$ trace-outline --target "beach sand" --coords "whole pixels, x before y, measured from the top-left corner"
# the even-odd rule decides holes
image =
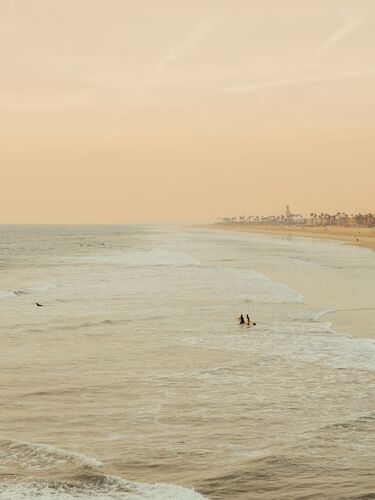
[[[266,233],[271,235],[290,236],[306,237],[323,239],[338,240],[351,244],[375,250],[375,233],[372,228],[356,227],[341,227],[329,226],[323,227],[319,226],[315,227],[307,226],[288,226],[284,225],[280,226],[273,225],[232,223],[233,224],[216,224],[207,227],[212,227],[218,229],[255,233]]]
[[[303,294],[305,303],[312,307],[323,308],[330,312],[325,315],[326,319],[331,322],[335,331],[355,337],[368,338],[375,338],[375,311],[373,300],[375,293],[375,285],[371,275],[365,275],[360,269],[354,270],[350,278],[344,270],[332,276],[332,279],[324,279],[313,269],[297,269],[292,273],[283,269],[270,268],[264,270],[264,274],[274,280],[284,283]],[[291,238],[301,241],[302,237],[315,239],[318,245],[320,240],[325,240],[327,244],[341,241],[354,247],[362,247],[366,259],[371,257],[371,252],[367,253],[366,249],[375,250],[375,235],[370,228],[296,227],[242,224],[213,224],[207,227],[213,229],[248,233],[255,234],[261,233],[272,237]]]

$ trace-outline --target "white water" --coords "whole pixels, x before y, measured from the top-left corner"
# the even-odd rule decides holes
[[[179,228],[135,227],[27,227],[5,226],[0,229],[1,404],[0,411],[0,498],[121,498],[132,499],[259,498],[357,498],[375,491],[371,464],[375,453],[374,428],[374,392],[375,340],[353,337],[364,324],[347,320],[336,334],[330,319],[339,308],[372,311],[372,292],[375,285],[375,259],[371,252],[343,245]],[[236,320],[240,313],[249,314],[257,327],[241,329]]]

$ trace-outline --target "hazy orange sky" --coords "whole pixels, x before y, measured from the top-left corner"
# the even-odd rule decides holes
[[[282,213],[287,202],[294,211],[375,211],[375,0],[0,0],[0,109],[0,223],[126,223],[170,221],[192,222],[213,220],[224,215]]]

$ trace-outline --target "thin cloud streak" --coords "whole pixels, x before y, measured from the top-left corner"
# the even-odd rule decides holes
[[[337,30],[323,43],[318,46],[312,56],[312,61],[316,61],[318,59],[335,46],[340,42],[346,38],[355,31],[367,21],[368,21],[371,16],[363,16],[363,17],[355,19],[343,26]]]
[[[195,25],[184,41],[171,47],[150,70],[145,78],[141,83],[138,91],[135,95],[129,109],[132,110],[141,104],[142,101],[154,84],[171,63],[178,61],[190,53],[205,40],[224,17],[226,10],[226,3],[222,2],[209,17]]]
[[[367,71],[349,71],[330,74],[316,74],[298,78],[281,78],[268,81],[262,83],[234,86],[226,90],[222,93],[232,94],[249,93],[271,88],[284,87],[294,85],[303,85],[317,83],[322,83],[328,81],[349,78],[358,78],[372,76],[375,74],[375,70]],[[373,17],[373,13],[357,17],[357,18],[342,26],[331,34],[327,40],[317,46],[312,55],[308,59],[310,62],[302,67],[306,70],[326,53],[355,31],[366,22]]]
[[[244,85],[232,87],[224,91],[224,93],[231,94],[238,94],[255,92],[269,88],[285,87],[290,86],[303,85],[326,82],[334,80],[353,78],[362,78],[375,76],[375,70],[371,70],[367,71],[351,71],[328,74],[312,75],[300,78],[289,78],[266,81],[266,82],[255,84]]]
[[[12,9],[12,5],[10,0],[6,1],[3,1],[3,2],[0,9],[0,37],[1,37],[7,34],[7,29],[9,21],[11,17]]]

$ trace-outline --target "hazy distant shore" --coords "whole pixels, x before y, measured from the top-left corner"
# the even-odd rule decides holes
[[[231,231],[237,231],[253,233],[264,233],[273,235],[306,237],[323,239],[338,240],[346,243],[368,248],[375,250],[375,233],[372,228],[360,227],[345,227],[327,226],[323,227],[319,226],[296,226],[256,224],[232,223],[228,224],[222,223],[217,223],[205,227],[216,229],[221,229]]]

